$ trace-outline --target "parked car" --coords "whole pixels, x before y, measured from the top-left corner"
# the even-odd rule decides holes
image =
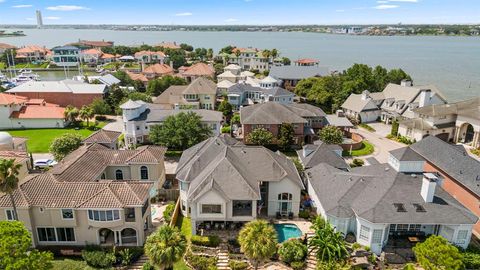
[[[53,166],[58,163],[57,162],[51,159],[39,159],[34,161],[34,168],[39,169],[41,169],[48,168]]]

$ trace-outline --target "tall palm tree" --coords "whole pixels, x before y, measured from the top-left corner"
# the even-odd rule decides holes
[[[311,228],[314,230],[314,234],[309,242],[309,246],[317,250],[317,260],[327,263],[334,263],[343,261],[347,257],[348,253],[346,248],[343,234],[335,231],[331,224],[326,221],[322,218],[318,217],[314,222]]]
[[[272,49],[270,53],[272,58],[275,59],[279,54],[278,55],[278,50],[274,48],[275,49]]]
[[[64,116],[66,120],[72,122],[72,123],[75,122],[77,117],[78,117],[79,113],[78,109],[70,105],[66,107],[64,112]]]
[[[252,259],[255,270],[258,269],[258,265],[263,261],[271,257],[275,254],[277,247],[277,235],[275,229],[269,224],[263,220],[254,220],[244,225],[242,229],[239,234],[238,240],[240,244],[242,252],[251,260]]]
[[[90,118],[94,115],[93,110],[92,111],[91,107],[85,105],[78,111],[78,115],[82,120],[86,120],[87,124],[87,128],[89,126],[89,122]]]
[[[185,236],[181,234],[177,228],[165,225],[157,229],[157,231],[152,234],[147,238],[144,249],[146,254],[149,258],[152,263],[153,264],[161,269],[173,269],[174,263],[180,260],[185,252],[187,247],[187,242]]]
[[[14,214],[14,219],[18,221],[18,215],[17,210],[13,196],[14,191],[18,188],[18,184],[19,180],[18,177],[19,171],[22,165],[20,164],[15,164],[15,159],[0,159],[0,191],[9,195],[10,200],[13,208]]]

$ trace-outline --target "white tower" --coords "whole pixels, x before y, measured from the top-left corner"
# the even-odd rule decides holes
[[[36,10],[37,27],[38,29],[39,27],[39,29],[43,27],[43,22],[42,15],[40,10]]]

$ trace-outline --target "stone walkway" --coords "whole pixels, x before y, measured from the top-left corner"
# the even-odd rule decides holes
[[[217,269],[220,270],[231,270],[231,268],[229,266],[229,261],[228,246],[225,244],[221,244],[219,248],[219,250],[217,254]]]

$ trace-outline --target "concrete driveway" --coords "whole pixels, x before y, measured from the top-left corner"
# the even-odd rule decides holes
[[[388,163],[389,151],[391,151],[399,148],[406,147],[406,145],[386,138],[385,139],[385,135],[391,132],[389,131],[383,136],[380,134],[384,134],[387,130],[388,126],[384,125],[386,127],[380,127],[376,125],[370,125],[377,130],[375,133],[366,130],[360,127],[354,131],[361,135],[372,144],[374,145],[375,149],[373,154],[366,156],[360,157],[363,159],[373,157],[381,163]]]
[[[114,131],[121,132],[123,131],[123,124],[122,117],[120,116],[115,116],[113,117],[109,117],[110,122],[103,127],[104,130]]]

